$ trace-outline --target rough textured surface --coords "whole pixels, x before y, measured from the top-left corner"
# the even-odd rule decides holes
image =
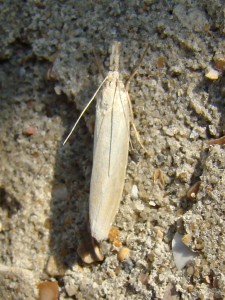
[[[29,271],[21,268],[9,267],[2,265],[0,265],[0,287],[1,285],[0,294],[0,298],[3,299],[28,299],[33,300],[37,299],[37,295],[38,295],[34,276],[32,271]]]
[[[225,24],[223,0],[176,1],[143,1],[139,5],[135,0],[125,3],[117,1],[16,1],[10,0],[1,5],[0,18],[0,82],[0,126],[1,130],[0,147],[0,263],[12,271],[10,284],[4,269],[0,269],[0,276],[5,300],[11,292],[12,299],[33,299],[36,287],[21,282],[21,288],[25,289],[20,298],[14,296],[18,281],[13,270],[23,270],[32,273],[33,282],[56,278],[60,286],[60,299],[222,299],[224,294],[225,228],[224,219],[225,201],[224,188],[225,174],[224,145],[207,146],[207,141],[224,135],[224,90],[223,64],[218,62],[218,57],[224,60],[224,46]],[[146,43],[150,43],[150,48],[130,85],[130,95],[133,106],[136,126],[143,141],[151,156],[145,155],[132,133],[133,149],[130,153],[123,199],[114,225],[120,229],[123,247],[131,249],[129,259],[121,263],[117,259],[117,249],[108,241],[103,242],[102,247],[106,258],[103,263],[89,266],[83,265],[76,254],[79,241],[86,236],[89,186],[92,160],[94,109],[93,105],[66,146],[62,148],[62,142],[81,110],[97,88],[100,76],[93,49],[105,74],[109,66],[109,51],[113,38],[121,41],[123,48],[121,55],[121,77],[126,80],[144,50]],[[176,231],[183,235],[190,234],[190,248],[198,253],[198,257],[181,271],[176,270],[171,251],[171,242]],[[202,184],[195,200],[187,199],[186,194],[190,187],[200,179]],[[211,68],[217,70],[219,75],[217,80],[204,77]],[[154,171],[161,169],[161,176],[154,179]],[[137,186],[136,197],[131,196],[133,185]]]

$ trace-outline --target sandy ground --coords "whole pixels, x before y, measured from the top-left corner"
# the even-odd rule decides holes
[[[225,192],[225,155],[223,143],[209,146],[208,142],[224,135],[225,59],[225,31],[224,4],[222,0],[170,1],[120,1],[12,1],[1,4],[0,19],[1,36],[0,53],[0,168],[0,299],[38,299],[38,283],[45,281],[57,281],[59,286],[59,299],[141,299],[224,299],[225,289]],[[131,98],[136,126],[149,155],[145,154],[131,131],[132,147],[130,151],[123,197],[119,212],[113,225],[119,232],[121,245],[130,249],[130,257],[121,263],[116,255],[120,248],[109,240],[102,242],[101,247],[105,257],[104,262],[85,265],[77,254],[77,246],[86,238],[88,225],[88,202],[92,160],[95,104],[92,105],[67,144],[63,148],[62,143],[82,109],[96,90],[101,79],[98,64],[106,75],[108,70],[112,40],[119,40],[122,45],[120,70],[122,79],[126,81],[148,43],[150,46],[130,86],[129,94]],[[180,233],[195,258],[180,271],[176,267],[172,251],[172,241],[176,232]],[[189,190],[196,183],[201,185],[196,189]],[[206,75],[212,68],[215,74]]]

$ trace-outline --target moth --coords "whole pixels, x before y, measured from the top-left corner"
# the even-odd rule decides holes
[[[91,234],[98,242],[108,238],[109,231],[118,211],[123,191],[128,160],[128,156],[130,135],[130,124],[132,120],[132,109],[127,87],[120,78],[119,68],[120,48],[120,43],[115,41],[112,46],[112,50],[110,58],[110,71],[97,90],[81,114],[64,143],[64,145],[82,116],[101,88],[101,92],[98,95],[97,99],[95,125],[94,138],[93,163],[90,187],[89,206],[89,217]]]
[[[112,51],[110,59],[110,71],[101,93],[97,99],[94,140],[93,164],[90,188],[89,209],[90,225],[92,237],[99,241],[107,239],[109,231],[117,213],[122,196],[127,167],[130,133],[130,113],[131,109],[129,96],[124,84],[120,79],[120,75],[118,70],[119,66],[119,54],[120,44],[117,42],[113,42]]]

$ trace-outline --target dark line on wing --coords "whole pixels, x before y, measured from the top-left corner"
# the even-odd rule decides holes
[[[109,159],[108,173],[108,177],[110,175],[111,159],[112,142],[113,126],[113,109],[115,97],[117,88],[117,82],[118,82],[116,79],[116,86],[113,97],[113,100],[111,112],[111,129],[110,140],[110,144]]]

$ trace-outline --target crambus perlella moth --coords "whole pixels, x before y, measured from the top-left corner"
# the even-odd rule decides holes
[[[114,42],[112,46],[112,52],[110,58],[110,71],[84,109],[67,138],[64,143],[65,144],[74,129],[82,116],[101,88],[103,87],[97,99],[94,141],[93,163],[90,188],[89,207],[89,214],[91,234],[98,242],[108,238],[109,231],[117,213],[122,196],[125,180],[128,157],[130,134],[130,124],[133,118],[131,104],[127,88],[120,79],[119,68],[119,62],[120,42]],[[134,128],[137,134],[136,128]]]
[[[120,44],[115,42],[112,47],[112,53],[110,59],[110,67],[111,71],[108,73],[107,80],[97,101],[94,140],[94,145],[93,164],[90,189],[89,212],[91,233],[94,238],[98,241],[104,240],[108,237],[108,233],[118,211],[122,195],[125,179],[128,156],[130,133],[130,103],[129,96],[124,84],[119,78],[119,52]]]

